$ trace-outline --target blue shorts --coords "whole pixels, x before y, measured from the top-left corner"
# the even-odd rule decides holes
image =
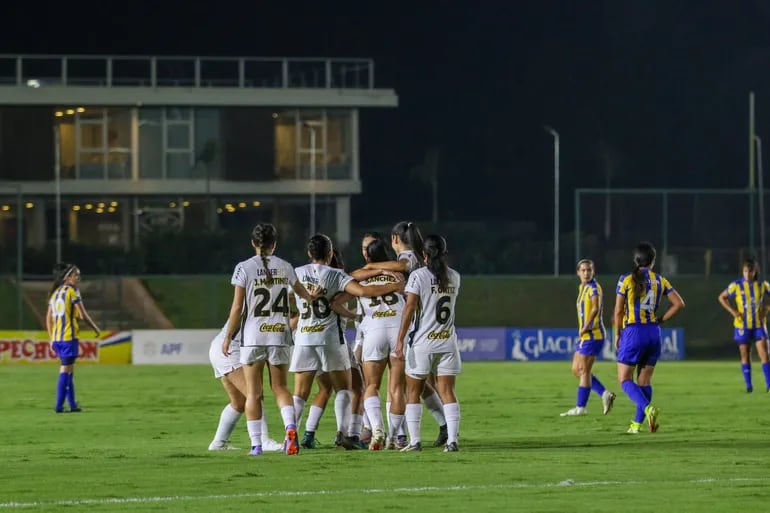
[[[620,340],[620,346],[617,353],[617,361],[623,364],[633,366],[655,366],[661,354],[661,340],[660,329],[657,324],[630,324],[622,332]]]
[[[576,352],[582,355],[589,356],[598,356],[601,352],[603,348],[604,344],[604,340],[583,340],[578,343]]]
[[[53,349],[59,358],[62,365],[70,365],[74,364],[78,356],[79,348],[79,343],[77,339],[72,341],[60,342],[53,342]]]
[[[750,329],[734,328],[734,340],[740,345],[746,344],[768,338],[767,330],[763,326],[762,328]]]

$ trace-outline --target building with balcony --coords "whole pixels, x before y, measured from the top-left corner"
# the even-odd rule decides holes
[[[283,232],[309,234],[311,224],[345,244],[350,240],[350,198],[361,191],[359,152],[359,110],[363,108],[394,108],[399,102],[393,89],[375,87],[374,62],[368,59],[335,59],[0,55],[0,244],[14,244],[19,208],[16,191],[22,191],[23,238],[27,247],[41,247],[54,240],[58,231],[67,242],[129,248],[141,244],[143,234],[162,229],[216,228],[228,225],[230,219],[271,220]]]

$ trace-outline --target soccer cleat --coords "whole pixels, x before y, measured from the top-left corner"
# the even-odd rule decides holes
[[[318,444],[316,438],[315,440],[314,432],[310,431],[306,431],[303,435],[303,437],[300,445],[304,448],[309,449],[313,449],[317,448]]]
[[[380,427],[374,430],[374,431],[371,437],[369,448],[370,451],[379,451],[383,449],[385,444],[385,436],[383,431]]]
[[[228,441],[220,442],[222,441],[212,441],[208,448],[209,451],[219,451],[236,450],[240,450],[240,448],[235,447]]]
[[[257,446],[252,446],[252,447],[248,454],[250,456],[259,456],[263,454],[263,450],[261,445],[255,445]]]
[[[268,438],[269,439],[263,439],[262,442],[263,451],[271,452],[275,452],[284,450],[283,444],[276,441],[272,439]]]
[[[287,427],[286,431],[286,435],[284,443],[284,450],[287,455],[297,455],[299,452],[299,444],[297,438],[297,434],[296,427],[292,424]]]
[[[458,452],[459,450],[458,446],[456,442],[453,442],[446,444],[444,448],[444,452]]]
[[[385,449],[388,450],[395,450],[397,449],[396,442],[395,438],[391,437],[388,437],[385,445]]]
[[[398,435],[396,439],[396,448],[401,450],[405,448],[409,445],[408,442],[406,435]]]
[[[603,414],[606,415],[612,410],[616,396],[617,395],[612,392],[605,390],[602,395]]]
[[[632,421],[629,427],[626,432],[626,433],[631,434],[637,434],[641,431],[642,427],[642,424],[638,422]]]
[[[746,388],[746,392],[748,393],[752,393],[753,391],[753,387],[750,387],[750,386]]]
[[[587,415],[588,412],[586,407],[575,407],[559,415],[563,417],[568,416],[578,416]]]
[[[656,432],[659,427],[658,418],[660,413],[659,409],[649,404],[645,409],[645,417],[649,427],[649,432]]]
[[[342,447],[346,450],[357,450],[361,449],[361,447],[356,439],[353,437],[344,436],[341,432],[337,432],[335,440],[335,445]]]
[[[448,440],[448,436],[447,425],[440,426],[439,433],[437,439],[433,442],[433,447],[440,447],[446,444]]]
[[[71,407],[69,411],[71,412],[71,413],[82,412],[82,408],[78,407],[80,406],[74,406],[76,407]]]
[[[401,452],[418,452],[422,451],[422,449],[421,442],[414,442],[416,443],[406,445],[405,447],[401,449]]]
[[[62,408],[56,408],[54,409],[55,413],[64,413],[64,409]]]
[[[372,442],[371,441],[371,437],[372,439],[373,432],[370,427],[366,426],[362,427],[362,432],[360,437],[360,441],[366,443]]]

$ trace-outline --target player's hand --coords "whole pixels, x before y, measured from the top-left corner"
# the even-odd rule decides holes
[[[739,321],[743,320],[743,316],[741,312],[736,312],[735,316],[734,316],[736,320],[740,320]]]
[[[395,271],[386,270],[382,270],[381,273],[383,275],[393,277],[397,282],[401,282],[404,281],[404,276],[402,273]]]
[[[391,353],[391,357],[402,360],[404,359],[404,353],[403,349],[404,343],[403,345],[403,340],[399,340],[396,345],[395,350]]]
[[[222,346],[222,353],[226,356],[230,356],[231,352],[230,351],[230,347],[231,341],[227,338],[226,337],[223,341]]]
[[[615,340],[615,348],[616,352],[619,350],[621,338],[620,335],[618,335]]]

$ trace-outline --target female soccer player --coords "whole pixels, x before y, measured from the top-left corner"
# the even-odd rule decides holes
[[[218,426],[214,438],[209,446],[208,451],[229,450],[239,450],[230,444],[230,437],[245,408],[247,389],[240,359],[240,337],[236,336],[235,344],[231,344],[231,352],[227,356],[222,353],[222,343],[226,335],[229,324],[227,321],[219,334],[211,341],[209,356],[215,377],[219,379],[230,400],[229,404],[221,412]],[[269,438],[267,421],[262,398],[260,398],[263,412],[262,416],[261,437],[263,451],[278,451],[283,450],[283,444]]]
[[[383,296],[360,300],[359,308],[364,314],[359,327],[362,338],[362,357],[366,388],[364,399],[364,405],[372,426],[372,436],[369,446],[369,450],[380,450],[384,449],[385,435],[380,400],[380,386],[386,366],[390,367],[389,384],[389,395],[396,404],[390,406],[397,411],[404,411],[404,360],[389,358],[395,349],[404,303],[403,295],[392,293]],[[386,244],[383,240],[372,238],[364,251],[367,262],[383,262],[390,261]],[[397,281],[392,275],[381,274],[363,281],[362,285],[368,286]],[[397,432],[403,422],[403,415],[393,415],[393,420],[390,424]]]
[[[314,377],[317,372],[327,372],[336,393],[335,402],[335,412],[337,420],[337,443],[347,449],[359,448],[348,435],[351,419],[351,392],[350,359],[338,316],[331,308],[332,299],[339,292],[344,291],[354,296],[373,297],[399,291],[404,282],[370,287],[363,287],[342,271],[328,266],[333,256],[331,239],[322,234],[312,236],[308,244],[308,253],[311,263],[296,269],[296,275],[305,286],[317,293],[318,297],[311,301],[297,297],[300,312],[290,370],[295,373],[295,386],[294,401],[297,418],[301,417],[302,411],[311,390]]]
[[[74,378],[74,365],[78,356],[79,346],[79,329],[78,318],[82,319],[93,329],[98,339],[100,330],[88,314],[83,304],[78,287],[81,277],[81,272],[75,264],[57,263],[53,268],[54,280],[50,291],[46,319],[46,326],[53,349],[59,358],[61,363],[58,377],[55,412],[60,413],[64,412],[65,396],[70,406],[70,412],[81,412],[75,397]]]
[[[601,286],[595,281],[595,270],[593,261],[586,259],[578,261],[577,274],[581,282],[579,289],[577,300],[578,330],[580,339],[572,360],[572,373],[579,378],[576,406],[561,414],[561,416],[575,416],[587,414],[587,404],[591,389],[601,397],[603,406],[603,414],[608,414],[612,408],[616,396],[613,392],[606,390],[604,386],[591,371],[597,355],[601,352],[606,338],[606,332],[603,321],[603,294]]]
[[[292,396],[287,387],[287,370],[290,359],[291,343],[289,292],[290,287],[298,297],[310,301],[314,298],[298,280],[293,268],[290,264],[274,255],[277,242],[277,232],[273,225],[261,222],[252,230],[251,243],[257,255],[236,265],[231,281],[235,289],[228,321],[228,329],[222,344],[222,351],[225,356],[230,354],[231,341],[238,330],[242,331],[242,346],[240,358],[246,381],[246,401],[245,408],[248,430],[252,446],[249,454],[255,456],[262,455],[261,419],[263,414],[261,403],[263,392],[263,371],[265,364],[269,363],[270,383],[282,416],[286,432],[284,448],[287,455],[296,455],[299,451]]]
[[[420,430],[422,411],[420,397],[430,374],[436,375],[438,393],[442,401],[447,423],[447,441],[444,452],[458,452],[457,436],[460,418],[460,408],[455,392],[455,381],[462,368],[455,329],[455,306],[460,287],[460,274],[448,267],[446,241],[441,236],[431,235],[424,240],[423,256],[426,266],[413,271],[405,288],[406,300],[395,350],[394,357],[406,359],[406,419],[411,442],[402,451],[422,451]],[[405,354],[405,339],[410,326],[409,341]]]
[[[413,271],[423,266],[421,255],[423,254],[423,237],[417,223],[403,221],[396,224],[391,231],[391,245],[397,256],[397,261],[371,262],[366,264],[363,269],[379,269],[402,272],[407,275]],[[436,447],[444,446],[448,440],[447,430],[447,424],[441,400],[435,389],[434,377],[430,376],[426,382],[423,391],[423,402],[439,425],[439,434],[432,446]],[[402,448],[406,447],[406,437],[398,433],[391,433],[387,445],[389,449]],[[388,416],[393,412],[398,420],[398,415],[404,415],[404,411],[396,409],[392,412],[390,401],[387,405]],[[363,279],[354,272],[353,276],[358,280]],[[392,435],[397,435],[397,442],[393,441]]]
[[[667,279],[653,271],[656,255],[654,246],[647,242],[642,242],[635,248],[633,257],[634,267],[633,272],[620,276],[616,292],[616,302],[614,312],[614,322],[619,331],[617,341],[618,380],[623,390],[637,406],[636,415],[627,432],[638,433],[641,429],[643,420],[647,420],[650,433],[658,430],[659,409],[651,404],[652,394],[652,378],[661,350],[660,325],[674,317],[685,305],[683,300]],[[659,317],[655,316],[663,295],[668,296],[670,307]],[[637,384],[633,380],[634,368],[637,368]]]
[[[770,284],[766,281],[759,279],[759,265],[755,258],[748,258],[743,261],[742,270],[743,277],[731,283],[718,297],[720,304],[734,317],[734,340],[737,342],[740,354],[741,366],[747,392],[753,392],[751,372],[751,343],[754,342],[760,359],[767,389],[770,392],[770,363],[768,357],[768,336],[765,320],[770,304],[765,304],[765,299],[770,293]],[[730,298],[736,302],[736,309],[730,304]]]

